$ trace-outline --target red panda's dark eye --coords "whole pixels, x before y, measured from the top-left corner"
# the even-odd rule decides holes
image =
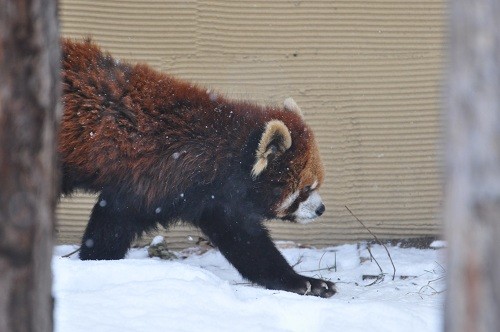
[[[283,190],[283,189],[279,187],[275,187],[273,190],[274,197],[275,196],[280,196],[282,194]]]
[[[303,188],[303,192],[305,193],[309,193],[312,189],[311,188],[311,186],[306,186]]]

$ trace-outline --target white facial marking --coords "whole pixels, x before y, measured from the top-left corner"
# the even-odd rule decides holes
[[[300,203],[298,208],[294,215],[298,223],[305,224],[310,222],[317,217],[316,211],[322,204],[321,196],[317,192],[313,192],[308,198],[308,199]]]
[[[284,199],[284,200],[281,204],[278,209],[279,212],[285,212],[285,210],[289,208],[297,198],[298,197],[300,192],[298,191],[296,191],[290,195]]]
[[[316,180],[311,186],[311,188],[312,190],[316,189],[318,185],[318,181]]]

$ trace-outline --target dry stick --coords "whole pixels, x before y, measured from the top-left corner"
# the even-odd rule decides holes
[[[376,263],[378,267],[380,270],[381,274],[385,274],[384,273],[380,265],[372,253],[370,249],[369,245],[368,243],[367,247],[366,247],[369,253],[372,258]]]
[[[300,255],[296,263],[291,266],[294,267],[302,263],[304,256],[302,255]]]
[[[328,266],[324,268],[320,268],[321,264],[321,262],[323,258],[326,253],[327,252],[324,252],[321,257],[318,264],[318,269],[314,270],[311,270],[299,271],[303,273],[312,272],[316,272],[325,271],[323,270],[331,271],[332,268],[334,268],[336,273],[336,252],[335,255],[335,261],[334,266]],[[322,276],[320,275],[319,275],[320,277]]]
[[[366,287],[372,286],[373,285],[377,283],[382,281],[384,278],[383,274],[381,274],[377,276],[373,282],[365,286]]]
[[[79,251],[80,251],[81,247],[79,247],[79,248],[72,252],[68,254],[61,256],[63,258],[67,258],[76,253]]]
[[[387,253],[391,263],[393,267],[393,273],[392,280],[395,280],[396,269],[390,253],[387,248],[378,238],[359,218],[355,216],[351,210],[346,206],[345,207],[354,218],[371,234],[375,239],[378,243],[384,247]]]
[[[335,269],[335,266],[326,266],[328,267],[318,269],[308,270],[301,270],[297,272],[304,273],[312,272],[327,271],[332,271],[330,270]]]
[[[322,255],[318,263],[318,271],[321,267],[321,262],[323,258],[326,253],[326,250]]]
[[[420,288],[418,292],[410,292],[406,294],[416,294],[421,298],[423,299],[422,294],[424,293],[422,293],[425,288],[430,288],[434,293],[430,294],[433,295],[440,294],[445,292],[446,290],[447,289],[440,291],[437,290],[429,284],[439,281],[445,278],[445,276],[441,276],[441,277],[436,278],[438,279],[431,280],[425,285]]]
[[[421,287],[418,293],[421,293],[425,288],[429,288],[434,291],[434,294],[439,294],[444,292],[444,290],[442,291],[437,291],[433,286],[432,288],[431,283],[433,283],[444,279],[445,277],[444,275],[433,280],[431,280],[425,285]]]

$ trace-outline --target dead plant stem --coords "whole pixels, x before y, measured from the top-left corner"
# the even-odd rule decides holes
[[[369,228],[356,216],[354,214],[346,205],[345,207],[354,218],[369,232],[380,245],[384,247],[384,248],[387,253],[393,268],[393,273],[392,280],[395,280],[396,268],[393,261],[389,251],[387,248]]]

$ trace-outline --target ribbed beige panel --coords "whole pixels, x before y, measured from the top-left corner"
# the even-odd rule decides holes
[[[316,132],[327,173],[326,180],[321,190],[328,210],[320,221],[306,226],[277,222],[269,223],[276,239],[288,239],[321,246],[371,237],[345,209],[345,204],[378,236],[388,238],[436,235],[440,229],[441,188],[439,146],[441,129],[439,115],[441,74],[443,69],[444,3],[437,0],[281,1],[113,1],[61,0],[62,31],[65,36],[79,37],[90,35],[104,47],[118,57],[134,61],[145,61],[157,68],[239,98],[250,99],[263,103],[281,103],[287,96],[293,96],[304,111],[306,119]],[[62,203],[60,210],[60,241],[75,241],[82,214],[76,213],[85,202],[75,197],[73,206]],[[169,235],[172,243],[181,244],[192,232],[181,231]]]

